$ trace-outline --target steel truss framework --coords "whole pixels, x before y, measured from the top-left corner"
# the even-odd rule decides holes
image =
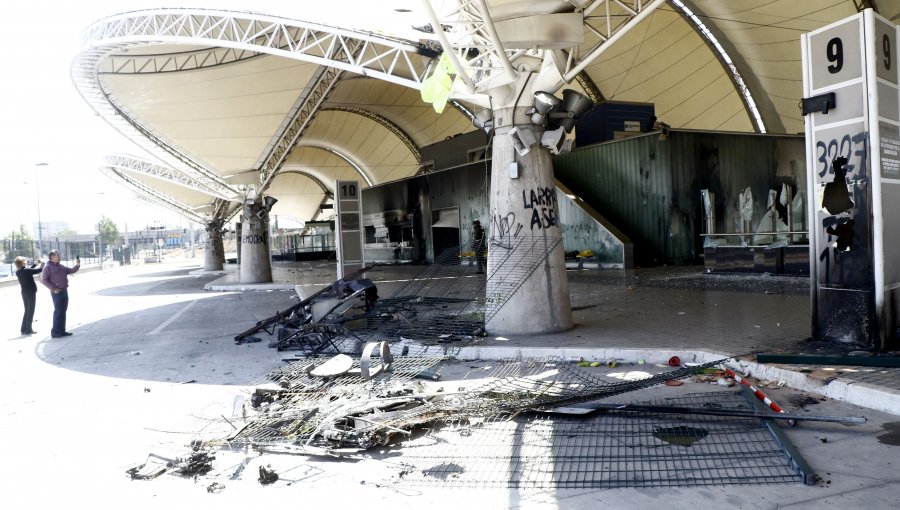
[[[283,166],[291,151],[297,144],[316,116],[323,103],[334,89],[343,72],[334,68],[322,67],[312,79],[306,95],[300,97],[292,109],[278,133],[274,136],[266,150],[263,159],[259,162],[261,191],[267,189],[273,178]]]
[[[417,89],[426,75],[434,55],[425,47],[363,33],[292,20],[237,12],[163,9],[106,18],[89,27],[84,36],[85,50],[76,59],[72,68],[73,81],[84,98],[96,111],[121,132],[189,178],[204,185],[204,189],[217,188],[217,196],[232,198],[239,194],[213,172],[191,158],[129,116],[115,98],[103,89],[99,75],[171,72],[225,64],[265,54],[273,54],[323,65],[307,95],[296,104],[283,127],[273,140],[260,164],[260,191],[265,190],[290,153],[345,69]],[[121,51],[135,45],[155,43],[212,44],[217,48],[164,55],[126,55]],[[217,207],[217,213],[231,217],[237,207]]]
[[[311,173],[302,170],[294,169],[283,169],[278,172],[279,175],[290,174],[296,174],[304,176],[314,182],[322,191],[326,198],[333,198],[333,190],[328,186],[319,178]]]
[[[376,183],[368,170],[359,162],[339,149],[329,144],[314,142],[305,142],[297,144],[300,147],[307,147],[326,151],[336,156],[345,162],[354,169],[365,182],[367,186],[371,186]]]
[[[217,195],[232,197],[236,197],[239,193],[214,172],[193,161],[190,157],[168,143],[159,136],[147,129],[125,112],[115,99],[105,92],[95,71],[97,65],[105,55],[114,49],[121,49],[123,46],[93,48],[82,52],[77,58],[72,67],[72,78],[79,92],[88,104],[102,117],[120,132],[166,164],[188,177],[202,183],[205,189],[215,189]]]
[[[204,218],[193,211],[190,207],[171,197],[133,178],[122,170],[118,168],[110,166],[105,166],[100,169],[114,180],[136,192],[137,197],[150,203],[164,207],[184,216],[188,220],[196,222],[202,225],[209,221],[209,218]]]
[[[148,74],[163,73],[193,70],[232,63],[264,55],[262,52],[245,49],[222,47],[213,47],[174,53],[141,55],[127,54],[116,54],[110,55],[99,63],[98,74]]]
[[[456,8],[439,14],[432,7],[430,0],[421,0],[431,19],[432,27],[444,51],[449,55],[460,78],[471,92],[484,92],[492,88],[515,80],[517,72],[514,68],[517,61],[527,56],[534,56],[534,52],[520,49],[505,49],[496,32],[485,0],[460,0]],[[622,0],[596,0],[575,10],[583,14],[585,30],[593,36],[593,45],[584,52],[577,47],[571,48],[562,74],[562,81],[567,83],[572,81],[613,43],[648,16],[658,6],[666,0],[633,0],[629,2]]]
[[[103,47],[108,48],[107,54],[121,48],[122,44],[143,43],[208,44],[243,51],[272,54],[374,77],[408,87],[418,88],[429,70],[434,53],[424,46],[379,36],[312,23],[244,12],[190,9],[160,9],[126,14],[104,19],[90,26],[84,34],[84,44],[91,48]],[[115,68],[126,69],[141,69],[149,66],[141,57],[126,58],[103,69],[96,67],[97,71],[115,72]],[[154,64],[153,68],[165,68],[165,64]],[[194,60],[186,57],[185,62]]]
[[[421,150],[411,136],[397,124],[383,116],[369,110],[356,107],[348,107],[339,106],[335,107],[322,108],[322,111],[339,111],[359,115],[371,120],[381,125],[387,129],[404,143],[417,161],[421,160]]]
[[[235,198],[239,193],[212,170],[203,166],[131,117],[112,95],[104,90],[100,77],[105,74],[130,74],[170,72],[222,65],[266,54],[272,54],[322,65],[308,96],[300,99],[260,161],[260,192],[266,189],[345,70],[417,89],[428,74],[436,56],[429,47],[370,34],[289,19],[242,12],[193,9],[157,9],[106,18],[90,26],[84,35],[85,50],[79,54],[72,66],[73,81],[85,100],[114,127],[182,174],[223,197]],[[495,29],[485,0],[460,0],[457,8],[438,17],[428,0],[422,0],[440,42],[470,92],[481,92],[516,79],[515,61],[535,54],[534,50],[504,49]],[[582,73],[598,56],[666,0],[596,0],[575,5],[583,17],[587,36],[583,46],[570,48],[562,75],[562,82],[579,81],[594,101],[603,96]],[[126,55],[128,47],[151,44],[178,44],[209,45],[214,47],[162,55]],[[374,119],[398,135],[416,155],[412,144],[381,117]],[[239,208],[220,203],[217,211],[230,216]],[[735,81],[747,105],[749,90],[739,80]],[[734,81],[735,68],[728,69]]]
[[[104,157],[104,163],[106,167],[138,173],[159,179],[228,201],[232,197],[224,195],[217,189],[208,187],[206,183],[198,180],[170,167],[160,165],[142,158],[123,154],[115,154]]]

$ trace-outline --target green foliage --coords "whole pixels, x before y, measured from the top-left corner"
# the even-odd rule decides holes
[[[3,263],[12,263],[17,256],[22,256],[30,258],[37,256],[34,240],[26,230],[24,225],[20,224],[18,232],[13,231],[6,235],[2,240],[2,249],[4,252]]]
[[[105,245],[118,244],[119,232],[114,222],[110,219],[103,215],[97,226],[101,243]]]

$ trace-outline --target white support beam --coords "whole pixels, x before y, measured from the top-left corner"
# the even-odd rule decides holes
[[[82,36],[86,49],[102,49],[104,58],[130,45],[151,43],[205,45],[251,52],[271,54],[314,63],[377,78],[417,89],[427,74],[434,53],[425,46],[367,33],[337,28],[303,21],[245,12],[193,9],[156,9],[128,13],[103,19],[90,26]],[[96,72],[114,72],[118,69],[139,69],[149,65],[137,56],[133,62],[119,56],[106,67],[95,66]],[[154,66],[161,68],[167,67],[157,61]]]
[[[313,121],[330,94],[335,88],[343,73],[340,69],[329,67],[321,67],[316,73],[305,88],[308,92],[300,97],[286,117],[283,123],[264,151],[264,155],[258,163],[260,171],[260,192],[265,191],[274,177],[284,165],[291,152]]]
[[[201,216],[196,213],[188,206],[161,192],[134,179],[123,171],[113,167],[104,166],[99,169],[105,174],[115,181],[131,190],[136,196],[139,199],[147,201],[170,210],[184,217],[189,220],[202,224],[209,219]]]
[[[200,181],[176,169],[160,165],[142,158],[124,154],[115,154],[104,157],[104,163],[106,167],[129,172],[141,174],[163,180],[195,191],[226,200],[234,199],[237,195],[223,193],[219,187],[210,187],[207,182]]]
[[[502,42],[498,36],[485,0],[459,0],[455,8],[439,12],[433,8],[430,0],[420,0],[431,24],[434,33],[457,73],[458,77],[464,82],[469,93],[483,93],[492,88],[515,81],[518,75],[512,64],[511,54],[505,50]],[[512,55],[520,55],[523,53],[515,50]]]
[[[612,45],[624,36],[627,32],[649,16],[658,6],[664,4],[667,0],[653,0],[646,2],[635,0],[630,6],[619,0],[600,0],[591,4],[585,11],[585,23],[590,24],[595,32],[599,32],[600,41],[574,62],[570,62],[573,66],[569,67],[562,77],[566,83],[571,82],[582,71],[593,62]],[[588,16],[601,7],[606,7],[600,17],[606,28],[605,32],[597,27],[594,20]]]

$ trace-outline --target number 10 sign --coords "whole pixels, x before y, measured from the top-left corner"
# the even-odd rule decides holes
[[[337,268],[337,275],[339,279],[364,267],[363,235],[361,198],[361,194],[358,181],[346,181],[336,180],[335,185],[335,195],[336,233],[335,238],[338,263]]]
[[[801,36],[807,164],[807,186],[809,210],[813,338],[854,343],[882,349],[894,348],[898,343],[898,321],[900,317],[900,126],[897,61],[897,27],[869,9],[857,15]]]

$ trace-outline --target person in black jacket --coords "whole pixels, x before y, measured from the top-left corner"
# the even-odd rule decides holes
[[[38,267],[38,261],[33,264],[29,267],[26,267],[26,259],[20,256],[15,258],[14,263],[17,269],[16,275],[20,284],[22,297],[25,309],[21,327],[21,334],[26,335],[31,335],[36,333],[32,328],[33,318],[35,309],[37,288],[34,278],[35,275],[41,273],[43,266],[42,261]]]

